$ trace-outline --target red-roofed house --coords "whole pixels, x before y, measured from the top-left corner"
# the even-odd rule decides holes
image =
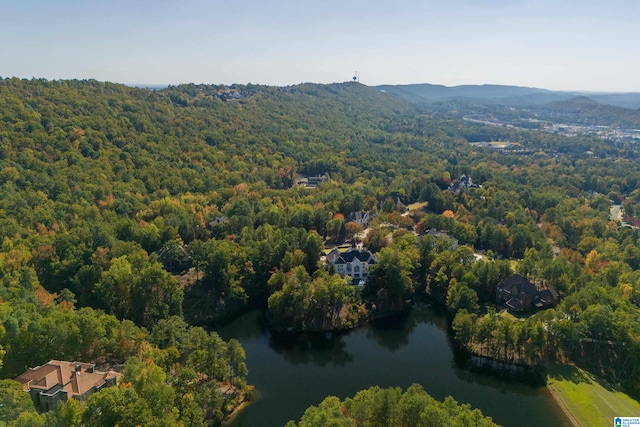
[[[90,395],[99,390],[116,384],[117,373],[113,371],[104,372],[95,370],[95,365],[86,363],[52,360],[43,365],[29,370],[15,379],[22,384],[24,390],[29,392],[36,406],[42,411],[55,410],[59,401],[65,401],[71,398],[82,400],[87,399]]]

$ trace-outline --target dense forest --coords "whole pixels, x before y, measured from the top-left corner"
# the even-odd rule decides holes
[[[444,402],[437,401],[423,390],[421,386],[414,384],[404,392],[399,388],[382,389],[378,387],[373,387],[359,392],[353,397],[341,401],[336,397],[328,397],[317,406],[313,406],[307,409],[298,424],[292,421],[288,423],[287,427],[338,426],[350,426],[357,425],[382,427],[386,426],[409,427],[434,427],[447,426],[466,427],[470,426],[485,427],[497,427],[490,418],[484,417],[480,411],[476,409],[472,410],[468,405],[461,405],[452,398],[447,396]]]
[[[253,306],[266,308],[273,329],[330,330],[356,327],[370,320],[405,310],[417,298],[427,298],[449,309],[456,343],[469,352],[497,360],[540,368],[551,362],[575,363],[638,395],[640,356],[640,233],[633,225],[640,212],[639,168],[635,145],[612,144],[592,136],[567,136],[506,127],[488,126],[440,116],[375,89],[355,83],[282,87],[185,85],[154,91],[101,82],[0,79],[0,374],[9,400],[0,407],[0,417],[24,425],[215,425],[249,394],[243,350],[236,340],[224,341],[208,328]],[[85,403],[67,403],[53,413],[40,414],[17,394],[13,377],[51,359],[79,360],[123,368],[120,385],[95,394]],[[520,273],[541,288],[554,287],[562,297],[555,307],[521,315],[499,310],[495,302],[497,284],[514,273]],[[324,245],[345,242],[355,245],[359,241],[378,258],[364,287],[323,268]],[[353,211],[368,211],[373,217],[365,233],[343,219]],[[503,151],[469,144],[476,141],[517,141],[519,150]],[[299,185],[300,178],[325,176],[317,188]],[[474,188],[455,187],[463,173],[474,178]],[[620,205],[626,223],[610,216],[611,205]]]

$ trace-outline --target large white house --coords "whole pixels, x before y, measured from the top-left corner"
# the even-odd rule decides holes
[[[355,248],[350,248],[345,252],[341,252],[335,247],[327,256],[327,265],[330,269],[332,266],[335,272],[343,277],[348,276],[352,277],[354,284],[364,284],[368,277],[370,266],[376,263],[376,259],[372,253],[368,251],[361,251]]]

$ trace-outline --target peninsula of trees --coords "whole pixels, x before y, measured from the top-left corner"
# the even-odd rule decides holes
[[[461,405],[449,396],[442,402],[437,401],[423,390],[421,386],[414,384],[404,392],[399,388],[382,389],[378,387],[373,387],[359,392],[352,398],[348,398],[342,401],[335,397],[328,397],[317,406],[313,406],[307,409],[298,423],[291,421],[285,427],[340,426],[366,425],[375,426],[418,427],[444,426],[465,427],[471,426],[484,427],[498,427],[489,417],[484,417],[478,409],[470,409],[469,405]]]

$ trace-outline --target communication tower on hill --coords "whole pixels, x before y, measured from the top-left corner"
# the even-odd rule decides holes
[[[355,71],[355,74],[353,78],[353,81],[359,83],[359,72],[357,71]]]

